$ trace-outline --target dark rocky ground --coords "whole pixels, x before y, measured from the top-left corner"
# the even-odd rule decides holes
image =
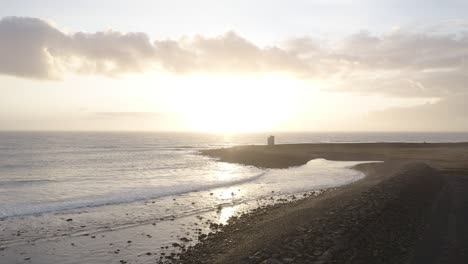
[[[468,263],[468,172],[460,171],[456,172],[445,172],[445,184],[439,193],[426,222],[425,231],[417,245],[412,263]]]
[[[263,208],[233,221],[215,234],[209,236],[194,247],[187,250],[175,263],[468,263],[468,172],[466,164],[467,148],[463,145],[433,145],[429,144],[393,146],[386,148],[385,144],[367,145],[363,148],[356,144],[341,147],[331,146],[329,153],[326,146],[316,144],[311,147],[297,146],[300,150],[296,152],[290,151],[296,147],[290,145],[281,151],[262,148],[248,147],[235,150],[223,150],[209,154],[227,161],[270,167],[269,162],[285,159],[298,159],[293,161],[282,161],[282,167],[304,163],[306,158],[321,154],[329,158],[354,160],[371,159],[373,154],[384,159],[384,163],[361,164],[356,168],[366,172],[367,178],[334,190],[330,190],[318,197],[312,197],[290,203]],[[263,152],[263,156],[253,155],[252,153]],[[251,154],[242,155],[243,151]]]

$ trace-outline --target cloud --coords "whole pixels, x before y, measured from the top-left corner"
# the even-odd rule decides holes
[[[114,74],[131,71],[143,71],[154,55],[154,48],[146,35],[142,33],[123,33],[112,31],[89,33],[80,32],[72,34],[66,34],[48,23],[36,18],[8,17],[0,20],[0,73],[30,78],[47,79],[60,78],[64,71],[69,70],[92,73]]]
[[[331,84],[330,90],[371,94],[381,94],[399,97],[445,97],[466,92],[468,80],[468,31],[459,29],[456,34],[442,33],[450,31],[415,31],[398,29],[382,35],[374,35],[364,31],[333,43],[320,41],[306,37],[289,39],[279,45],[261,47],[233,32],[213,37],[199,35],[172,40],[159,40],[153,41],[144,33],[124,33],[116,31],[107,31],[92,33],[81,32],[67,33],[40,19],[23,17],[8,17],[0,20],[0,73],[28,78],[47,79],[61,78],[66,71],[93,74],[117,75],[129,72],[139,72],[154,68],[179,74],[197,72],[228,73],[287,72],[299,78],[324,80]],[[457,27],[467,27],[458,22]]]
[[[150,42],[149,37],[143,33],[128,33],[124,34],[116,31],[108,31],[104,32],[99,32],[92,34],[80,32],[68,36],[70,45],[63,50],[68,53],[68,57],[73,56],[83,59],[87,62],[86,66],[93,65],[92,69],[96,72],[101,73],[115,73],[133,71],[143,71],[148,65],[149,61],[153,59],[155,55],[155,51],[153,46]],[[57,56],[62,56],[58,51]]]
[[[454,35],[434,35],[419,33],[410,33],[398,31],[380,37],[371,36],[367,33],[362,33],[352,36],[344,42],[343,47],[339,49],[337,55],[353,62],[354,68],[349,67],[347,71],[348,75],[343,80],[343,84],[337,86],[336,89],[352,91],[380,93],[398,96],[443,96],[467,91],[466,81],[468,80],[468,34]]]
[[[367,126],[372,125],[371,129],[384,130],[419,131],[468,131],[468,108],[466,105],[468,98],[468,93],[456,96],[451,96],[442,99],[434,103],[429,103],[412,107],[406,107],[392,108],[371,113],[364,121]]]
[[[8,17],[0,20],[0,73],[30,78],[47,79],[59,78],[64,71],[70,70],[85,73],[92,73],[112,75],[128,72],[143,71],[152,66],[160,67],[165,70],[179,73],[196,72],[244,72],[279,71],[306,72],[310,71],[309,65],[290,52],[276,47],[261,48],[232,32],[216,37],[207,37],[200,35],[191,38],[185,37],[178,40],[157,40],[152,43],[147,35],[143,33],[123,33],[115,31],[108,31],[92,33],[79,32],[67,34],[41,19],[20,17]]]
[[[50,51],[58,47],[61,47],[66,40],[66,36],[63,33],[41,20],[33,18],[16,18],[13,17],[0,20],[0,72],[4,74],[14,75],[23,77],[42,78],[49,78],[55,75],[55,66]]]

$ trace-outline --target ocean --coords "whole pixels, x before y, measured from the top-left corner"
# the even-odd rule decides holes
[[[1,132],[0,140],[0,248],[9,249],[0,251],[0,260],[21,262],[23,251],[34,256],[33,263],[93,263],[101,263],[106,260],[116,261],[120,256],[108,248],[119,242],[108,242],[122,236],[133,236],[134,246],[128,253],[144,263],[148,260],[140,255],[149,250],[148,244],[135,238],[135,232],[145,233],[146,238],[151,237],[152,255],[165,250],[165,246],[183,236],[192,236],[210,231],[208,226],[194,232],[186,227],[202,217],[216,223],[226,223],[229,217],[278,200],[283,197],[340,186],[365,177],[361,173],[350,168],[360,162],[337,162],[320,159],[314,160],[303,166],[286,169],[261,169],[250,166],[220,162],[197,153],[203,149],[266,143],[267,133],[221,135],[194,133],[82,132]],[[468,133],[275,133],[276,143],[352,142],[468,142]],[[106,243],[89,242],[87,237],[107,234]],[[85,259],[74,260],[67,257],[75,251],[88,252]],[[64,237],[70,240],[67,247],[62,244]]]

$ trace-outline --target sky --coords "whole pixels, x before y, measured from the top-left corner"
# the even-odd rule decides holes
[[[468,26],[468,1],[339,0],[199,1],[134,1],[0,0],[0,130],[143,131],[259,132],[290,131],[468,131],[468,108],[464,105],[468,98]]]

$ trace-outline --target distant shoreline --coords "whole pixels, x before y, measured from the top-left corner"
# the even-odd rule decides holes
[[[468,234],[467,227],[460,226],[458,236],[450,241],[431,237],[445,235],[448,223],[427,225],[447,217],[446,212],[451,208],[456,222],[460,225],[468,219],[468,213],[458,208],[452,208],[459,201],[468,198],[468,143],[332,143],[328,144],[291,144],[271,146],[242,146],[222,149],[202,150],[202,154],[227,162],[238,163],[266,168],[283,168],[302,165],[315,158],[358,161],[382,159],[383,163],[360,164],[355,168],[363,171],[368,177],[315,198],[309,198],[283,205],[260,209],[237,220],[184,253],[176,263],[345,263],[427,263],[428,259],[442,258],[448,253],[441,248],[449,248],[450,257],[461,264],[468,259],[463,252],[468,244],[468,239],[461,239]],[[455,184],[459,190],[455,192],[448,187]],[[449,195],[451,200],[439,199]]]
[[[241,146],[219,149],[214,149],[202,150],[201,153],[208,156],[216,158],[222,161],[266,168],[284,168],[302,165],[315,158],[322,158],[339,161],[400,160],[426,161],[434,166],[444,168],[459,167],[459,162],[464,166],[468,166],[465,149],[468,148],[468,142],[455,142],[453,143],[316,143],[294,144],[280,144],[273,146],[252,145],[246,146]]]

